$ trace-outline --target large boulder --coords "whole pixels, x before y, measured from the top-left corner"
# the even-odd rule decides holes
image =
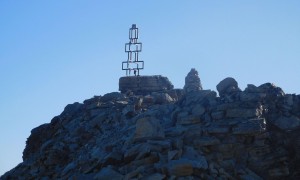
[[[220,98],[221,97],[225,95],[226,94],[230,94],[235,92],[239,92],[241,91],[236,80],[233,78],[229,77],[227,78],[226,78],[219,83],[216,87],[219,93]]]

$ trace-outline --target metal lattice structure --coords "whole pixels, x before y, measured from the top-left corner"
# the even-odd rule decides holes
[[[142,43],[137,41],[139,36],[138,33],[138,29],[136,26],[136,24],[132,24],[132,26],[129,30],[129,43],[125,43],[125,51],[128,55],[127,61],[123,61],[122,64],[122,70],[126,70],[126,76],[131,75],[131,72],[132,70],[135,76],[139,76],[139,71],[143,69],[144,69],[144,61],[140,61],[139,58],[139,54],[142,50]]]

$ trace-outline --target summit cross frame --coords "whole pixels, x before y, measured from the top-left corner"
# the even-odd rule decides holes
[[[140,61],[139,58],[139,54],[142,50],[142,43],[140,42],[138,42],[139,35],[139,31],[135,24],[132,24],[132,26],[129,30],[129,43],[125,43],[125,52],[128,54],[127,61],[123,61],[122,64],[122,70],[126,70],[126,76],[130,76],[131,75],[131,71],[133,71],[135,76],[139,76],[140,72],[139,71],[143,69],[144,69],[144,61]]]

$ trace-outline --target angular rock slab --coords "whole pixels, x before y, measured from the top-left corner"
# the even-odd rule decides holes
[[[226,94],[231,92],[240,91],[240,89],[239,89],[237,81],[234,78],[228,77],[226,78],[219,83],[216,87],[218,91],[220,96],[222,96]]]
[[[168,165],[168,168],[169,174],[177,176],[187,176],[192,175],[193,171],[193,166],[191,161],[187,159],[181,159],[177,160],[171,160]]]
[[[135,141],[145,140],[152,139],[163,139],[165,136],[164,130],[160,123],[160,120],[157,119],[153,117],[143,117],[145,118],[138,119],[136,123],[136,130],[134,138]]]
[[[221,143],[220,140],[215,137],[211,136],[206,136],[208,137],[202,137],[194,140],[193,142],[195,147],[196,147],[208,146],[217,145]]]
[[[127,91],[131,91],[135,93],[136,94],[145,94],[153,92],[158,92],[173,89],[173,85],[169,80],[168,78],[160,75],[155,75],[153,76],[131,76],[121,77],[119,80],[119,89],[122,93],[126,93]]]
[[[187,146],[184,150],[182,157],[183,159],[187,159],[191,161],[192,165],[193,168],[198,169],[208,169],[208,163],[205,157],[206,156],[204,156],[200,154],[192,147]]]
[[[238,134],[249,135],[258,134],[264,132],[266,129],[266,122],[264,118],[259,118],[261,119],[250,119],[246,121],[240,123],[235,127],[232,130],[233,134]]]
[[[118,180],[122,180],[124,176],[111,168],[107,167],[103,168],[102,168],[100,172],[95,175],[93,179],[102,180],[112,180],[110,179]]]
[[[299,118],[295,116],[288,117],[282,116],[278,118],[274,121],[272,123],[276,126],[282,130],[292,130],[296,129],[300,127],[300,118]]]
[[[231,108],[233,109],[228,109],[226,112],[226,117],[231,118],[246,118],[257,117],[262,115],[262,113],[261,109],[257,108]]]

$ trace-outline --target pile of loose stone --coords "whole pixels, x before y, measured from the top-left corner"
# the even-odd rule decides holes
[[[203,90],[196,70],[192,70],[188,75],[184,89],[175,89],[141,95],[137,95],[133,92],[124,94],[115,92],[85,100],[83,104],[77,103],[67,105],[62,113],[52,119],[50,123],[42,125],[32,130],[23,153],[23,162],[13,169],[2,176],[1,179],[132,179],[242,179],[246,180],[255,179],[300,179],[300,95],[286,94],[279,88],[269,83],[260,86],[248,85],[244,91],[240,90],[236,81],[232,78],[226,78],[217,85],[219,96],[212,90]]]

